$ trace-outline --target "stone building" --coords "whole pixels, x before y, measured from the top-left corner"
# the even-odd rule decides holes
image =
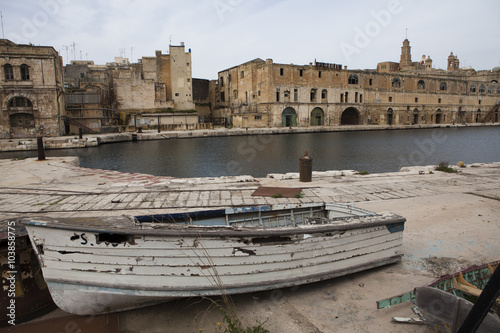
[[[81,127],[85,133],[117,131],[116,127],[118,119],[113,91],[113,82],[110,69],[104,65],[95,65],[93,61],[71,61],[71,64],[64,66],[64,74],[66,97],[65,133],[70,134],[74,134],[78,133]]]
[[[458,58],[453,58],[453,62],[447,71],[434,69],[431,58],[424,56],[420,62],[412,62],[410,42],[406,39],[403,44],[399,63],[393,62],[379,63],[376,70],[349,70],[341,65],[315,62],[308,65],[280,64],[274,63],[272,59],[256,59],[225,70],[218,73],[218,82],[216,87],[214,113],[224,117],[236,127],[272,127],[387,124],[401,125],[471,123],[486,121],[498,121],[498,109],[500,98],[500,67],[489,71],[461,70],[458,66]]]
[[[0,63],[3,73],[0,77],[0,138],[13,138],[45,136],[58,136],[64,133],[63,119],[65,112],[63,87],[63,70],[62,59],[53,47],[26,45],[17,44],[9,40],[4,39],[0,41]]]
[[[195,106],[193,102],[192,89],[192,71],[191,52],[185,52],[184,43],[179,46],[170,46],[168,55],[156,50],[155,57],[144,57],[137,63],[108,67],[112,69],[113,86],[116,97],[118,111],[128,113],[195,110]]]

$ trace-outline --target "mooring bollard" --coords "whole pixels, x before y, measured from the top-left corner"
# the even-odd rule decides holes
[[[308,157],[308,153],[306,150],[303,157],[299,158],[299,164],[300,182],[311,182],[312,180],[312,163],[313,159],[309,156]]]
[[[45,155],[43,142],[43,138],[41,137],[37,137],[37,146],[38,156],[38,160],[45,160]]]

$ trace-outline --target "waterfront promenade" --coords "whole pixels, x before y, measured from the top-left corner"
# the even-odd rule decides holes
[[[164,131],[159,133],[155,130],[144,130],[140,133],[130,132],[102,134],[84,134],[80,140],[79,135],[70,135],[58,137],[44,137],[43,140],[45,149],[84,148],[97,146],[101,144],[132,141],[162,140],[180,138],[224,137],[231,136],[282,134],[314,133],[329,132],[364,131],[398,130],[413,129],[424,129],[457,127],[468,127],[499,126],[500,123],[477,123],[473,124],[430,124],[408,125],[359,125],[292,127],[256,128],[221,128],[201,130]],[[0,139],[0,152],[15,151],[37,150],[37,138],[27,138],[23,139],[15,138],[13,139]]]
[[[433,166],[404,168],[401,172],[366,175],[360,175],[348,170],[314,173],[312,183],[299,182],[296,174],[278,175],[261,179],[248,176],[185,179],[80,168],[77,158],[62,158],[12,160],[0,160],[0,215],[2,219],[21,216],[87,216],[160,214],[175,210],[195,210],[204,208],[281,203],[316,202],[353,203],[360,207],[377,212],[391,211],[407,218],[403,246],[404,256],[401,263],[339,278],[294,288],[233,296],[233,300],[243,323],[250,326],[265,321],[264,326],[272,332],[367,332],[375,333],[408,332],[433,332],[430,328],[423,326],[403,326],[391,322],[392,316],[414,316],[408,303],[384,310],[375,310],[377,300],[411,290],[415,287],[431,282],[435,277],[472,265],[500,259],[500,163],[470,165],[456,173],[445,173],[432,170]],[[211,300],[193,298],[107,316],[106,321],[117,321],[122,332],[213,332],[222,318],[217,308],[213,306],[213,301],[221,301],[218,297]],[[251,195],[259,186],[300,187],[304,196],[298,198],[255,197]],[[83,326],[100,318],[85,318],[79,321],[58,310],[44,319],[63,328],[70,322]]]

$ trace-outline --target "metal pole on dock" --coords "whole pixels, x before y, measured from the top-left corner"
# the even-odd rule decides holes
[[[46,159],[45,156],[43,141],[43,137],[37,137],[37,146],[38,156],[38,160],[44,160]]]

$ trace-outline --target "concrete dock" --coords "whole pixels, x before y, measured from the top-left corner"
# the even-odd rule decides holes
[[[403,304],[384,310],[377,310],[375,301],[405,292],[430,282],[440,275],[453,272],[471,265],[500,260],[500,163],[468,165],[457,173],[446,173],[434,171],[432,166],[403,168],[401,172],[369,175],[360,175],[350,171],[333,171],[313,174],[312,182],[299,182],[297,175],[291,174],[260,178],[248,176],[186,179],[80,168],[76,158],[50,158],[43,161],[32,159],[0,161],[0,218],[24,216],[85,216],[162,214],[173,210],[281,203],[310,202],[354,203],[358,206],[375,212],[390,211],[406,217],[403,246],[404,257],[400,263],[344,277],[287,289],[232,296],[237,314],[244,325],[252,326],[260,323],[271,332],[369,332],[373,333],[410,332],[434,332],[430,327],[391,323],[392,316],[415,317],[409,304]],[[27,331],[38,325],[56,325],[62,331],[70,325],[74,330],[106,317],[104,322],[116,322],[120,332],[216,332],[222,320],[218,304],[223,305],[222,298],[208,299],[192,298],[106,316],[76,318],[58,310],[37,321],[9,329],[9,333]],[[250,195],[260,186],[297,187],[302,189],[303,196],[299,198],[254,197]]]

